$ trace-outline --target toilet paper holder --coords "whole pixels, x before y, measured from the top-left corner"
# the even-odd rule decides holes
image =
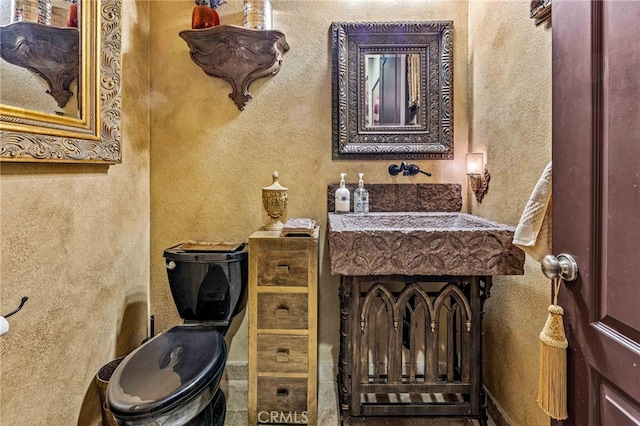
[[[21,310],[28,299],[26,296],[22,298],[20,304],[16,309],[5,315],[1,315],[5,318],[8,318],[15,314]]]

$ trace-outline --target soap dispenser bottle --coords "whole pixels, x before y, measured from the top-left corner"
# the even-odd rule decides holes
[[[335,213],[350,213],[350,194],[349,190],[345,187],[345,181],[346,173],[341,173],[340,187],[336,190],[335,195]]]
[[[363,173],[359,173],[359,183],[358,187],[354,192],[354,213],[359,214],[369,214],[369,195],[367,189],[364,188],[363,177]]]

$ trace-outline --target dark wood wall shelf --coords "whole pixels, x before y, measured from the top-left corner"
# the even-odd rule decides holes
[[[279,72],[283,54],[289,50],[284,34],[276,30],[267,30],[251,29],[233,25],[219,25],[211,28],[181,31],[179,35],[188,43],[192,60],[208,75],[224,79],[232,86],[232,92],[229,96],[241,111],[252,96],[248,90],[250,84],[255,80]]]
[[[56,27],[26,21],[24,22],[17,22],[0,27],[1,41],[0,56],[9,63],[25,68],[39,75],[47,82],[49,89],[47,93],[55,99],[59,107],[63,108],[73,94],[70,90],[71,83],[78,78],[80,53],[79,48],[79,32],[77,28]]]

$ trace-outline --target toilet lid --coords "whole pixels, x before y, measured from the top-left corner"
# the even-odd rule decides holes
[[[121,418],[140,418],[152,413],[157,414],[172,410],[198,393],[221,375],[226,361],[226,346],[222,334],[212,327],[200,326],[177,326],[153,338],[126,357],[114,372],[109,382],[107,393],[109,407],[113,414]]]

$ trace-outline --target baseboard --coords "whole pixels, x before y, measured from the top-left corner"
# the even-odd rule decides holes
[[[493,420],[496,426],[510,426],[514,424],[508,417],[504,411],[497,402],[493,395],[485,387],[484,390],[486,395],[487,405],[487,409],[489,417]]]
[[[337,372],[337,363],[331,362],[319,362],[318,365],[318,383],[332,383],[336,382]]]

